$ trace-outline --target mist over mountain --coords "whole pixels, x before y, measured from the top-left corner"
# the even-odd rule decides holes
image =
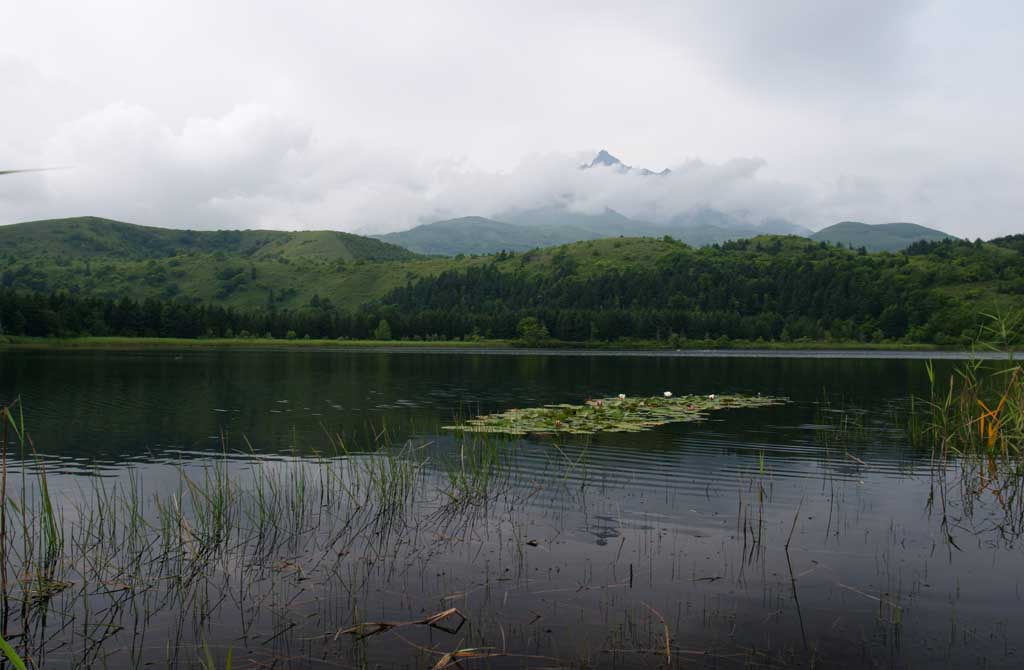
[[[827,227],[816,233],[806,227],[777,216],[760,218],[748,211],[728,212],[708,206],[694,206],[654,220],[628,216],[606,205],[599,209],[579,209],[577,193],[561,193],[560,204],[537,207],[512,208],[485,216],[473,215],[426,223],[407,230],[373,236],[418,253],[437,255],[484,254],[502,251],[520,251],[586,240],[615,237],[670,237],[696,247],[767,235],[790,235],[875,251],[899,251],[918,241],[938,241],[952,236],[942,231],[910,223],[872,224],[844,222]],[[580,171],[604,171],[611,179],[655,183],[673,174],[669,169],[658,172],[629,166],[603,148],[590,161],[579,166]]]
[[[653,219],[629,216],[603,203],[599,191],[582,188],[576,192],[568,191],[560,195],[558,204],[536,207],[520,206],[496,212],[466,212],[466,216],[422,224],[408,230],[374,236],[379,239],[402,246],[418,253],[449,255],[523,250],[592,239],[615,237],[672,237],[696,247],[767,234],[810,236],[811,230],[780,217],[760,218],[746,211],[731,213],[708,206],[693,206],[652,211]],[[635,184],[655,184],[660,190],[674,173],[667,168],[659,172],[628,165],[603,148],[590,161],[579,166],[579,170],[592,172],[594,177],[602,179],[610,201],[616,201],[616,189]]]
[[[607,167],[612,168],[620,172],[631,173],[635,173],[641,176],[666,176],[672,173],[670,169],[666,168],[659,172],[655,172],[646,168],[637,168],[627,165],[604,149],[601,149],[591,162],[580,166],[580,169],[592,169],[598,167]]]

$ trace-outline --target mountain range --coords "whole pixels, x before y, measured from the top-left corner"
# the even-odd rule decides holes
[[[871,225],[854,222],[843,222],[814,233],[810,229],[779,218],[757,220],[709,207],[698,207],[679,213],[664,221],[654,222],[631,218],[609,208],[598,212],[578,211],[569,204],[536,208],[515,209],[487,216],[468,216],[426,223],[408,230],[373,236],[378,239],[423,254],[449,256],[517,251],[595,239],[615,237],[670,237],[696,247],[765,235],[793,235],[875,251],[898,251],[919,240],[940,240],[950,236],[944,232],[914,224],[902,223]],[[659,178],[672,174],[667,168],[659,172],[627,165],[603,148],[590,162],[579,166],[581,170],[609,169],[624,175],[637,175],[647,178]]]
[[[563,207],[540,208],[507,212],[494,218],[470,216],[424,224],[405,231],[374,236],[382,241],[397,245],[418,253],[434,255],[483,254],[501,251],[520,251],[586,240],[617,237],[670,237],[696,247],[769,234],[811,236],[811,230],[774,218],[753,225],[717,210],[706,208],[679,215],[666,223],[656,223],[629,218],[610,208],[600,213],[576,212]]]

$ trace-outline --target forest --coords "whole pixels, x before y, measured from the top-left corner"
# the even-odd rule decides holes
[[[764,237],[695,249],[673,240],[631,239],[598,240],[517,254],[503,252],[453,266],[432,276],[416,277],[355,308],[339,307],[331,295],[314,293],[307,303],[296,308],[247,307],[183,298],[112,298],[62,290],[46,292],[0,287],[0,328],[5,335],[49,336],[210,337],[244,337],[418,340],[515,339],[570,342],[659,341],[671,346],[688,340],[792,342],[801,341],[885,342],[954,345],[969,343],[983,314],[1018,309],[1024,301],[1024,262],[1018,240],[918,242],[902,253],[873,253],[790,237]]]

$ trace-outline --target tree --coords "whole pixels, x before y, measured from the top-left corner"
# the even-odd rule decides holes
[[[549,332],[545,324],[537,318],[530,316],[520,320],[518,324],[517,330],[522,340],[530,346],[534,346],[549,338]]]
[[[391,328],[387,320],[381,319],[373,332],[373,338],[377,340],[392,340],[392,333]]]

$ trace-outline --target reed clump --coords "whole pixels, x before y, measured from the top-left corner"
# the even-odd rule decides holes
[[[941,455],[984,454],[1019,457],[1024,449],[1024,371],[1014,355],[1024,329],[1024,313],[1007,317],[990,316],[975,342],[975,352],[985,352],[989,356],[976,356],[956,367],[947,380],[939,380],[931,361],[926,368],[930,384],[930,398],[913,400],[910,422],[910,434],[915,443],[933,448]]]

